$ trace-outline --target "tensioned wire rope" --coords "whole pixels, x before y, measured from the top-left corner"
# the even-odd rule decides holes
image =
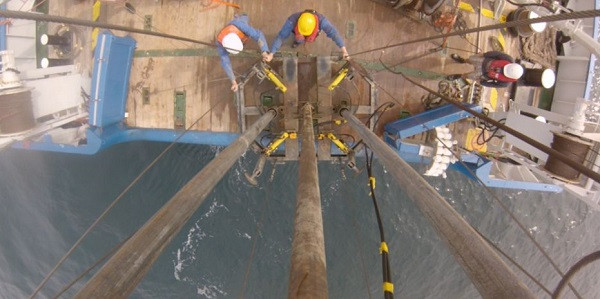
[[[561,277],[564,277],[564,273],[560,269],[554,261],[525,227],[508,208],[496,195],[493,191],[480,180],[477,176],[472,173],[490,194],[497,204],[502,208],[533,243],[537,249],[541,252],[555,270]],[[475,112],[471,109],[467,108],[462,105],[457,105],[457,102],[423,85],[416,82],[405,75],[400,73],[406,80],[419,87],[435,95],[456,106],[468,109],[468,112],[477,117],[482,118],[481,116],[488,118],[490,118],[480,113]],[[577,291],[570,285],[569,285],[577,297],[581,298]],[[471,171],[470,170],[467,166],[467,170]],[[453,151],[450,152],[454,153]]]
[[[92,270],[104,261],[111,256],[127,242],[133,235],[133,233],[126,238],[121,241],[110,250],[103,256],[95,261],[93,264],[83,271],[74,279],[64,287],[55,295],[51,298],[55,299],[59,298],[67,291],[76,283],[80,280]],[[240,298],[243,298],[244,291],[246,286],[251,263],[254,255],[256,243],[256,237],[252,245],[249,261],[247,266],[244,280],[244,284],[242,288],[242,294]],[[260,236],[260,226],[261,228],[265,218],[265,214],[264,210],[261,214],[259,223],[257,223],[257,236]],[[270,184],[267,190],[266,195],[266,200],[263,209],[268,208],[268,199],[270,198],[270,194],[271,184]],[[271,177],[273,177],[276,169],[276,165],[274,163],[272,172]],[[272,179],[268,181],[272,183]]]
[[[216,48],[217,46],[213,43],[182,37],[164,33],[153,26],[151,27],[157,31],[144,30],[118,25],[100,22],[95,22],[77,19],[18,11],[0,11],[0,15],[9,18],[29,19],[37,21],[56,22],[67,24],[116,30],[153,36],[166,38],[176,40],[183,42],[190,42]],[[48,281],[51,277],[80,244],[83,240],[100,221],[106,217],[106,216],[123,197],[167,152],[192,128],[205,116],[209,113],[218,105],[226,101],[218,101],[183,132],[141,172],[105,210],[91,225],[59,261],[38,286],[29,298],[35,297]],[[256,54],[245,51],[241,51],[252,56]],[[140,17],[137,13],[133,13],[137,16]]]
[[[116,205],[141,179],[155,164],[171,150],[184,135],[188,132],[202,119],[211,112],[219,105],[228,101],[218,101],[204,113],[194,122],[189,126],[170,143],[146,168],[125,188],[90,226],[86,230],[82,235],[57,263],[54,267],[44,278],[31,295],[30,298],[34,298],[47,283],[51,277],[66,260],[99,223],[99,222],[105,218],[108,214]]]
[[[4,10],[0,10],[0,17],[22,19],[26,19],[38,21],[59,23],[89,27],[93,27],[107,29],[136,33],[152,36],[160,37],[203,45],[209,47],[216,48],[217,46],[215,43],[184,37],[174,35],[155,31],[139,29],[126,26],[118,25],[102,22],[97,22],[60,16],[41,14],[28,12]],[[240,52],[248,56],[256,57],[260,56],[256,53],[245,50]]]
[[[256,246],[259,238],[261,238],[261,230],[263,227],[264,222],[267,217],[267,213],[269,206],[269,201],[271,197],[272,192],[274,175],[276,170],[276,164],[272,162],[272,171],[266,187],[264,201],[262,206],[260,215],[256,225],[256,234],[252,243],[250,251],[248,260],[246,264],[243,280],[240,292],[240,299],[245,298],[245,294],[250,275],[250,271],[252,266],[256,250]]]
[[[517,262],[507,254],[490,240],[481,233],[478,229],[474,228],[474,229],[489,245],[495,249],[514,265],[516,267],[532,280],[537,286],[549,295],[553,294],[544,285]],[[490,190],[490,188],[484,185],[484,186],[489,193],[499,201],[495,194]],[[483,186],[483,182],[468,168],[467,169],[471,174],[471,175],[477,178]],[[570,285],[569,285],[572,289],[575,295],[579,298],[581,298],[578,292]],[[444,144],[443,144],[447,149],[451,150],[452,153],[458,158],[457,154]],[[463,161],[462,162],[459,158],[459,162],[466,166]],[[513,217],[514,217],[510,211],[506,211]],[[369,159],[367,157],[367,162]]]
[[[538,249],[550,263],[553,267],[560,275],[561,277],[565,277],[563,273],[549,255],[529,233],[524,226],[500,200],[491,190],[491,189],[483,184],[486,189],[490,193],[505,212],[509,214],[513,221],[515,221],[520,229],[525,233]],[[406,79],[410,82],[448,101],[447,98],[432,90],[423,86],[408,78],[403,74],[399,73]],[[545,291],[548,290],[541,283],[537,283],[536,279],[525,271],[523,272],[530,277],[535,282]],[[400,102],[395,98],[381,86],[374,81],[379,88],[380,88],[397,102]],[[582,298],[570,283],[569,286],[572,290],[575,295],[579,298]],[[383,64],[386,69],[394,74],[385,64]],[[508,256],[504,253],[500,252],[506,257]],[[517,265],[519,269],[523,268],[521,266]]]
[[[444,38],[454,36],[491,30],[507,28],[544,22],[550,22],[588,18],[600,16],[600,10],[584,10],[586,11],[581,11],[558,14],[531,19],[524,19],[478,27],[476,27],[460,31],[455,31],[444,34],[441,34],[412,40],[381,47],[379,47],[350,54],[351,57],[354,56],[377,51],[393,48],[410,44]]]
[[[465,162],[460,159],[460,156],[455,152],[444,142],[437,136],[435,137],[444,147],[450,151],[461,164],[469,173],[473,177],[477,179],[478,183],[482,185],[486,191],[493,197],[495,201],[499,203],[501,206],[520,227],[524,227],[516,218],[513,213],[508,210],[500,201],[498,197],[474,172]],[[478,229],[474,228],[475,230],[486,242],[500,253],[526,275],[535,283],[545,292],[551,296],[550,290],[545,287],[542,283],[531,274],[527,271],[517,262],[513,259],[490,240],[481,233]],[[582,298],[572,286],[570,286],[574,293],[578,298]],[[429,127],[425,126],[426,129],[430,129]],[[529,232],[526,233],[530,236]]]
[[[384,66],[389,72],[400,75],[406,80],[451,104],[460,109],[467,112],[480,119],[492,124],[508,133],[555,158],[566,164],[576,170],[582,173],[596,182],[600,182],[600,173],[597,172],[574,161],[564,154],[539,142],[512,128],[495,120],[484,114],[473,110],[461,103],[439,93],[411,79],[406,75],[399,71],[395,71],[391,69],[384,64]]]
[[[67,24],[116,30],[142,34],[166,38],[199,44],[211,47],[216,47],[215,44],[199,40],[163,33],[100,22],[95,22],[71,18],[26,12],[2,10],[0,13],[0,17],[11,18],[26,19],[49,22],[57,22]],[[520,20],[499,24],[469,29],[462,31],[458,31],[396,44],[351,54],[356,55],[396,47],[403,45],[458,35],[462,35],[475,32],[496,29],[525,25],[534,23],[555,21],[600,16],[600,10],[589,10],[587,11],[573,12],[562,14],[547,16],[535,19]],[[33,293],[31,297],[35,296],[68,255],[72,252],[73,248],[67,254],[44,280]],[[170,149],[178,139],[182,137],[193,125],[192,125],[173,142],[166,150]],[[248,53],[246,50],[241,52],[250,55],[256,55],[256,53]],[[153,164],[152,164],[141,174],[143,175]],[[139,177],[131,183],[135,184]],[[76,243],[78,246],[82,239]],[[157,157],[161,157],[165,152]],[[200,120],[200,117],[194,124]],[[209,111],[217,105],[217,103]]]
[[[600,16],[600,10],[586,10],[552,15],[531,19],[525,19],[495,24],[458,31],[451,32],[394,44],[353,53],[350,56],[354,56],[410,44],[442,38],[497,29],[500,29],[543,22],[551,22],[587,18]],[[110,29],[167,38],[204,45],[211,47],[217,47],[214,43],[163,33],[129,27],[101,22],[96,22],[71,18],[26,12],[4,10],[0,12],[0,17],[26,19],[49,22],[57,22],[67,24]],[[256,55],[256,53],[250,53],[242,50],[243,54]]]
[[[52,299],[56,299],[63,295],[67,291],[76,283],[101,263],[111,256],[127,242],[133,235],[133,233],[113,247],[110,251],[100,258],[85,270],[81,272],[78,276],[69,283],[54,296],[53,295]]]

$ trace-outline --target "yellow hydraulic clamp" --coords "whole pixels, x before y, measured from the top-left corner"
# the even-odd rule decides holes
[[[328,86],[328,90],[331,91],[333,91],[341,82],[347,75],[349,70],[347,69],[349,68],[342,68],[338,73],[336,77],[332,83]]]
[[[350,148],[347,146],[346,146],[344,142],[339,139],[332,133],[328,133],[327,136],[344,154],[348,154],[350,152]]]
[[[292,133],[284,132],[274,140],[265,148],[263,152],[266,156],[270,156],[287,138],[290,138],[290,135],[293,134],[296,136],[296,133]]]
[[[258,185],[257,179],[262,173],[267,159],[285,140],[289,138],[292,139],[297,139],[297,132],[283,132],[280,136],[275,139],[263,150],[261,155],[258,160],[252,173],[253,174],[244,173],[245,176],[249,183],[255,186]]]
[[[283,84],[279,78],[269,65],[263,62],[262,61],[261,66],[263,71],[267,78],[274,83],[281,92],[284,93],[287,91],[287,87]]]
[[[333,133],[328,133],[327,135],[321,134],[319,135],[319,139],[323,139],[326,137],[332,141],[340,150],[342,152],[347,155],[347,167],[353,170],[357,173],[361,172],[360,171],[357,166],[356,163],[355,156],[355,152],[349,147],[341,140],[336,137]]]
[[[335,78],[332,83],[328,86],[328,91],[332,91],[341,83],[343,79],[352,75],[352,68],[350,62],[347,62],[347,63],[343,65],[341,69],[339,70],[335,76]]]

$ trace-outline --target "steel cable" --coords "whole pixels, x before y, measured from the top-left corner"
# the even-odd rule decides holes
[[[569,20],[587,18],[596,17],[600,16],[600,10],[587,10],[575,12],[552,15],[531,19],[525,19],[496,24],[468,29],[460,31],[456,31],[413,40],[376,48],[355,53],[349,54],[352,56],[383,50],[415,43],[450,37],[453,36],[462,35],[484,31],[507,28],[544,22],[551,22]]]
[[[0,10],[0,17],[20,19],[25,19],[38,21],[60,23],[72,25],[76,25],[88,27],[92,27],[122,31],[133,33],[137,33],[152,36],[160,37],[203,45],[214,48],[218,46],[214,43],[208,42],[174,35],[147,30],[133,28],[126,26],[111,24],[103,22],[97,22],[59,16],[27,12],[6,10]],[[255,53],[246,51],[239,51],[247,56],[260,56]]]
[[[478,177],[474,171],[463,162],[458,154],[453,151],[443,142],[436,136],[440,141],[445,148],[450,149],[450,151],[461,164],[469,173],[472,177],[477,179],[477,180],[483,187],[492,197],[496,203],[500,205],[500,206],[509,216],[526,235],[535,246],[549,262],[556,272],[564,279],[564,274],[558,266],[545,250],[541,246],[533,236],[500,199],[482,180],[482,179]],[[577,298],[581,299],[582,297],[574,287],[570,283],[569,286]],[[431,128],[425,126],[425,128],[430,130]],[[541,288],[541,282],[540,285]]]
[[[256,235],[252,243],[249,258],[247,263],[245,272],[243,280],[242,288],[240,294],[240,299],[243,299],[246,289],[249,277],[249,275],[255,253],[256,247],[257,242],[260,237],[261,232],[261,228],[265,220],[267,211],[269,206],[268,204],[271,197],[271,193],[272,189],[273,181],[272,179],[276,170],[276,165],[274,162],[272,165],[273,167],[271,177],[268,182],[266,189],[264,202],[261,211],[260,217],[257,223],[256,228]]]
[[[437,92],[423,85],[418,83],[402,73],[394,72],[393,73],[402,75],[406,80],[439,97],[449,103],[452,104],[460,109],[469,113],[476,117],[492,124],[500,128],[507,133],[512,135],[520,139],[536,148],[568,165],[584,174],[595,181],[600,183],[600,173],[597,172],[574,161],[564,154],[535,140],[516,130],[499,122],[488,116],[467,107],[463,104]]]
[[[29,298],[34,298],[45,285],[51,277],[65,261],[91,232],[93,228],[95,228],[100,221],[105,218],[108,214],[115,206],[132,188],[136,184],[137,184],[144,175],[171,149],[172,149],[177,142],[179,140],[189,131],[206,115],[219,105],[227,101],[217,101],[209,110],[204,113],[172,142],[127,186],[86,230],[82,235],[67,252],[57,263],[54,267],[44,278],[34,291]]]
[[[118,249],[133,236],[133,234],[132,234],[120,242],[116,245],[106,254],[85,270],[68,284],[60,291],[53,298],[53,299],[57,299],[58,298],[62,295],[76,283],[80,280],[92,270],[101,263],[109,257],[113,255]]]
[[[474,228],[474,229],[486,242],[500,253],[526,275],[544,291],[550,295],[551,293],[541,282],[532,275],[513,259],[509,256],[497,246],[490,240],[482,234],[479,230]],[[439,137],[435,136],[438,141],[447,149],[451,152],[463,167],[468,170],[470,175],[478,180],[481,185],[485,186],[485,188],[490,194],[493,197],[499,202],[499,198],[492,192],[490,188],[486,186],[476,174],[467,166],[465,162],[461,160],[459,155],[456,153],[448,146]],[[511,214],[513,213],[507,211],[513,219],[516,217]]]
[[[569,286],[571,284],[569,282],[573,276],[582,269],[589,264],[595,261],[600,260],[600,251],[596,251],[583,257],[569,269],[561,281],[560,281],[555,290],[551,295],[553,299],[557,299],[561,294],[564,287],[568,282]]]

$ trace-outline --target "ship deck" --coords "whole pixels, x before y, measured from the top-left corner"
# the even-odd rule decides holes
[[[428,22],[419,18],[417,13],[402,13],[368,0],[336,1],[285,1],[285,5],[274,5],[273,1],[234,1],[241,6],[240,10],[224,5],[215,4],[211,1],[172,0],[150,1],[133,0],[128,2],[136,9],[133,13],[127,10],[122,2],[103,2],[99,21],[139,28],[150,28],[154,31],[196,39],[213,43],[217,32],[239,11],[249,14],[251,25],[263,31],[270,45],[289,14],[311,7],[327,16],[344,38],[349,54],[438,34]],[[195,130],[218,132],[239,132],[236,104],[227,79],[214,49],[201,45],[138,34],[113,32],[118,35],[131,35],[137,42],[129,85],[126,122],[130,127],[175,129],[175,96],[177,92],[185,92],[185,126]],[[384,116],[380,124],[397,119],[403,109],[415,114],[425,109],[420,99],[428,93],[399,76],[382,69],[381,62],[391,65],[430,88],[437,89],[438,83],[445,75],[469,71],[470,66],[455,63],[450,57],[451,52],[466,57],[474,53],[477,34],[471,34],[466,37],[450,37],[446,49],[425,56],[426,51],[437,47],[442,41],[424,42],[353,56],[353,60],[362,63],[372,75],[379,88],[379,105],[392,100],[398,104]],[[333,42],[323,35],[313,44],[292,49],[288,40],[280,50],[286,55],[297,55],[300,62],[311,57],[339,55],[339,51]],[[91,20],[93,8],[91,1],[62,0],[48,2],[50,14]],[[76,61],[88,73],[92,67],[91,28],[80,28],[85,37],[84,49]],[[335,97],[351,94],[352,100],[368,106],[369,97],[362,87],[342,84]],[[258,59],[254,57],[233,57],[232,61],[236,75],[245,72]],[[490,36],[498,36],[499,30],[480,33],[480,47],[483,52],[493,48],[488,41]],[[518,52],[518,40],[505,32],[506,52],[513,55]],[[478,14],[462,11],[468,29],[477,26]],[[258,101],[257,91],[251,87],[246,89],[246,105],[256,105]],[[498,110],[507,107],[508,93],[499,89]],[[497,20],[481,17],[482,25],[494,24]],[[335,61],[332,65],[332,76],[343,63]],[[257,44],[249,41],[247,48],[257,50]],[[504,11],[515,9],[507,4]],[[248,84],[259,85],[255,79]],[[281,64],[276,59],[272,65]],[[319,81],[317,85],[330,84]]]

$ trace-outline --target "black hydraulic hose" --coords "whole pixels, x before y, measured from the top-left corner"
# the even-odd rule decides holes
[[[413,40],[367,50],[355,53],[349,55],[354,56],[367,53],[396,47],[410,44],[455,36],[478,32],[505,28],[544,22],[551,22],[576,19],[588,18],[600,16],[600,10],[584,10],[586,11],[581,11],[558,14],[531,19],[524,19],[501,23],[480,27],[473,28],[460,31],[456,31]]]
[[[552,298],[555,299],[559,298],[564,288],[569,282],[576,273],[589,264],[600,259],[600,251],[596,251],[582,258],[569,269],[559,283],[556,288],[552,295]]]
[[[367,166],[367,171],[369,182],[370,193],[373,203],[379,230],[381,243],[380,247],[380,251],[382,258],[383,286],[385,299],[393,299],[393,284],[391,278],[391,272],[390,268],[388,248],[385,239],[383,223],[381,217],[380,212],[375,195],[375,180],[372,174],[372,167],[373,153],[369,156],[367,149],[365,149],[366,160]]]

